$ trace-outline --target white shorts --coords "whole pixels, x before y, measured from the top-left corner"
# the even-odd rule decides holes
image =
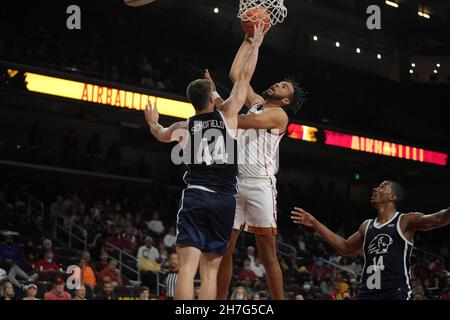
[[[236,206],[236,211],[233,229],[240,230],[244,230],[251,233],[262,234],[277,234],[277,205],[276,200],[277,194],[275,177],[239,177],[237,185]]]

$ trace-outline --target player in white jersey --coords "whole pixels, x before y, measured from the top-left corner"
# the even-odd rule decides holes
[[[265,268],[266,278],[272,299],[284,299],[282,272],[277,258],[276,247],[277,223],[277,206],[276,199],[277,195],[275,174],[278,170],[278,149],[280,141],[286,131],[288,123],[288,116],[285,109],[289,107],[299,108],[304,100],[304,92],[294,80],[286,80],[274,84],[260,96],[254,92],[250,85],[245,104],[249,110],[247,114],[238,116],[239,140],[238,144],[239,168],[236,202],[236,214],[232,233],[226,255],[222,261],[218,276],[218,299],[223,300],[227,299],[233,268],[232,255],[240,232],[244,230],[254,234],[261,260]],[[230,73],[230,77],[234,84],[237,78],[237,73],[251,47],[247,34],[234,60]],[[204,76],[211,80],[208,71]],[[215,104],[220,106],[220,97]]]

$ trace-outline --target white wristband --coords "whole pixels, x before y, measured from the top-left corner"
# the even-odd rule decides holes
[[[221,99],[221,97],[218,93],[217,91],[213,91],[212,93],[214,100],[215,100],[219,98]]]

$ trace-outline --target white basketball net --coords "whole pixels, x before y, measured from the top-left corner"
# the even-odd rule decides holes
[[[240,0],[239,10],[238,15],[239,18],[244,19],[244,21],[250,21],[254,22],[261,21],[264,23],[266,23],[258,14],[250,15],[247,13],[244,17],[244,14],[248,9],[256,7],[260,7],[265,8],[270,15],[271,25],[283,22],[287,15],[287,9],[284,5],[284,0]]]

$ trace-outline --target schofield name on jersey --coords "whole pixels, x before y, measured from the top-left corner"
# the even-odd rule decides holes
[[[224,129],[225,127],[225,125],[223,121],[212,119],[213,120],[199,121],[195,121],[193,126],[191,129],[191,133],[194,134],[195,134],[200,131],[211,128],[215,128]]]

